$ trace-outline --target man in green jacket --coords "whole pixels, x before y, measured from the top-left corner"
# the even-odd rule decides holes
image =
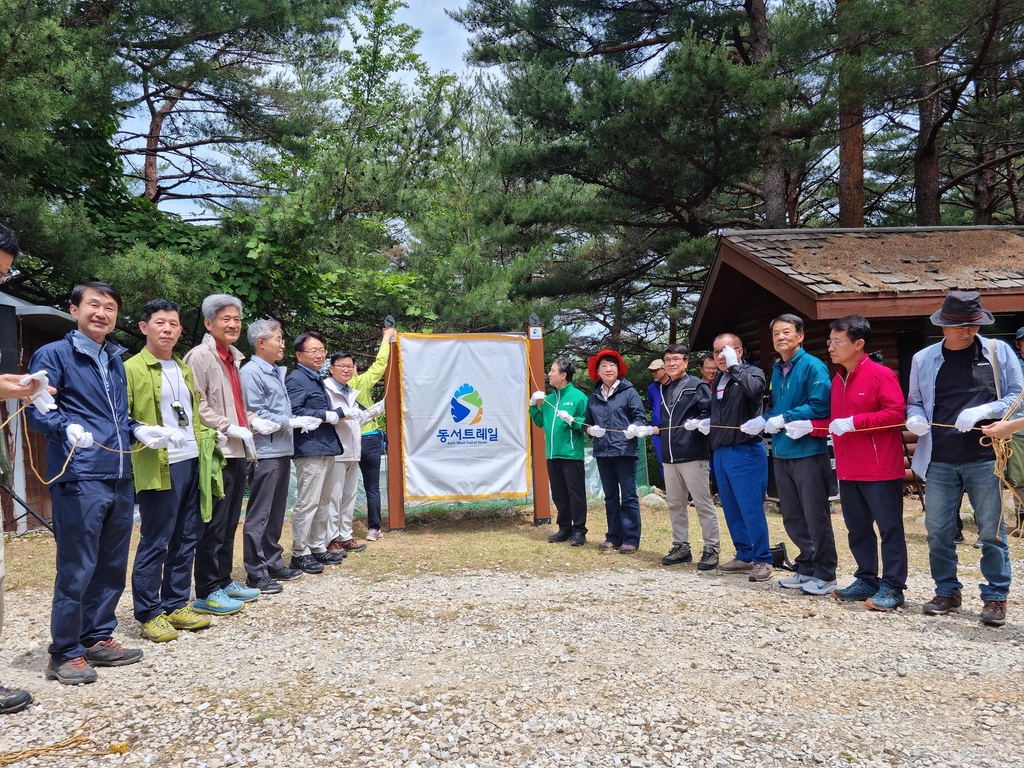
[[[558,531],[549,537],[549,541],[555,543],[569,541],[572,546],[583,546],[586,542],[587,505],[585,488],[583,419],[588,397],[571,383],[575,370],[573,362],[559,356],[553,361],[547,379],[555,391],[545,396],[545,392],[537,391],[531,396],[530,415],[533,423],[544,430],[548,471],[552,497],[557,510]]]

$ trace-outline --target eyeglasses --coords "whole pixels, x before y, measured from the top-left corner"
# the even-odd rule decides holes
[[[330,367],[335,368],[341,370],[354,370],[356,366],[348,364],[337,364]]]
[[[829,339],[825,341],[826,348],[831,348],[842,344],[847,342],[847,339]]]
[[[317,355],[324,355],[326,350],[322,347],[318,348],[297,350],[296,349],[296,354],[307,354],[316,356]]]
[[[20,274],[19,270],[15,269],[9,269],[0,274],[0,284],[4,284],[11,281],[15,278]]]
[[[188,415],[182,403],[176,400],[170,404],[177,417],[179,426],[184,427],[188,426],[190,422]]]
[[[674,364],[685,363],[689,358],[685,356],[666,356],[663,361],[666,365],[669,364]]]

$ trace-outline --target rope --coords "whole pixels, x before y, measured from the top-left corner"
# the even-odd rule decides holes
[[[1018,504],[1024,506],[1024,502],[1016,488],[1005,476],[1006,466],[1012,452],[1011,442],[1013,437],[1004,438],[985,436],[980,441],[983,446],[991,445],[995,454],[995,473],[1004,486],[1008,488]],[[1005,422],[1011,414],[1016,413],[1024,400],[1024,391],[1022,391],[997,423]],[[1018,529],[1017,538],[1024,536],[1024,531]]]
[[[72,731],[72,735],[61,741],[46,745],[8,752],[0,753],[0,766],[5,766],[34,757],[58,754],[69,757],[100,756],[111,754],[126,754],[129,750],[129,744],[125,742],[113,742],[104,749],[94,737],[112,724],[108,716],[96,713],[84,721]]]
[[[0,426],[0,431],[7,427],[12,421],[28,407],[28,403],[24,403],[21,407],[10,415]]]

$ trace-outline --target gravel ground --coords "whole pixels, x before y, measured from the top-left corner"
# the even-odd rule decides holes
[[[8,594],[6,630],[0,645],[0,681],[33,691],[37,703],[23,714],[3,717],[0,752],[63,740],[88,716],[102,712],[113,722],[97,736],[97,743],[127,742],[125,755],[34,757],[21,765],[280,766],[690,766],[908,765],[1023,766],[1024,700],[1021,655],[1024,611],[1011,600],[1009,625],[997,630],[979,625],[975,566],[962,570],[969,598],[963,614],[937,618],[921,616],[920,605],[932,594],[927,573],[912,572],[907,610],[887,615],[721,575],[699,574],[692,565],[654,570],[630,560],[614,570],[544,576],[479,571],[365,579],[346,574],[344,566],[288,584],[284,594],[261,599],[236,617],[219,619],[211,629],[162,645],[146,643],[144,661],[121,669],[101,669],[99,683],[74,689],[43,679],[50,596],[24,589]],[[121,604],[118,640],[141,643],[127,593]]]

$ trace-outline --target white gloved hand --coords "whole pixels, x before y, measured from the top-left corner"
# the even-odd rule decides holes
[[[650,426],[638,426],[635,431],[638,437],[648,437],[653,435],[654,428]]]
[[[556,416],[561,420],[568,425],[571,425],[575,423],[574,417],[568,412],[562,409],[558,409],[556,412]]]
[[[228,437],[238,438],[244,441],[252,441],[252,432],[244,427],[233,425],[228,427],[225,433]]]
[[[766,422],[762,416],[758,416],[740,425],[741,431],[749,435],[759,435],[763,430]]]
[[[930,425],[924,417],[917,415],[913,415],[906,419],[906,426],[907,430],[918,436],[925,436],[930,430]]]
[[[684,429],[691,431],[695,430],[699,427],[701,420],[699,419],[687,419],[683,425]]]
[[[777,415],[766,420],[764,424],[764,431],[770,434],[775,434],[781,431],[784,427],[786,423],[784,417],[781,415]]]
[[[630,424],[624,432],[624,435],[627,440],[635,439],[638,435],[637,433],[638,425]]]
[[[542,391],[539,390],[532,393],[530,400],[530,405],[536,405],[543,401],[547,395]]]
[[[134,435],[137,440],[148,448],[153,449],[159,449],[167,447],[171,436],[170,430],[162,426],[144,425],[140,425],[135,428]]]
[[[262,435],[268,435],[278,431],[281,427],[281,425],[268,419],[258,417],[254,417],[250,423],[254,431]]]
[[[853,417],[852,417],[834,419],[829,425],[829,432],[835,436],[839,436],[855,430]]]
[[[788,437],[795,440],[799,439],[811,433],[814,427],[810,420],[796,420],[785,425],[785,430]]]
[[[42,370],[31,375],[23,377],[20,381],[21,386],[27,386],[31,381],[36,380],[36,388],[27,400],[35,406],[39,413],[44,415],[50,411],[57,408],[54,397],[48,391],[49,387],[48,376],[46,370]]]
[[[216,438],[216,447],[222,449],[227,446],[228,441],[228,437],[226,434],[218,432]]]
[[[598,438],[605,436],[606,432],[604,428],[595,425],[587,428],[587,432],[591,437]]]
[[[336,411],[330,410],[325,411],[325,421],[332,425],[336,425],[339,420],[339,415]]]
[[[966,433],[972,429],[978,421],[992,417],[992,409],[989,404],[964,409],[959,415],[955,422],[955,426],[958,431],[962,433]]]
[[[709,418],[699,420],[695,420],[698,422],[696,426],[697,430],[706,436],[710,434],[711,427]]]
[[[385,409],[385,405],[383,400],[379,401],[369,408],[360,412],[357,416],[360,426],[362,426],[372,421],[383,413]]]
[[[289,424],[292,428],[298,428],[303,434],[315,430],[321,426],[323,422],[320,418],[305,416],[301,416],[290,419]]]
[[[80,449],[90,448],[94,443],[94,439],[92,433],[87,431],[80,424],[71,424],[66,429],[66,434],[68,441]]]
[[[168,444],[176,449],[184,449],[187,445],[189,441],[189,435],[184,429],[178,428],[169,428],[170,435],[168,436]]]
[[[738,356],[735,350],[731,346],[727,345],[722,348],[722,354],[727,366],[731,368],[733,366],[738,364]]]

